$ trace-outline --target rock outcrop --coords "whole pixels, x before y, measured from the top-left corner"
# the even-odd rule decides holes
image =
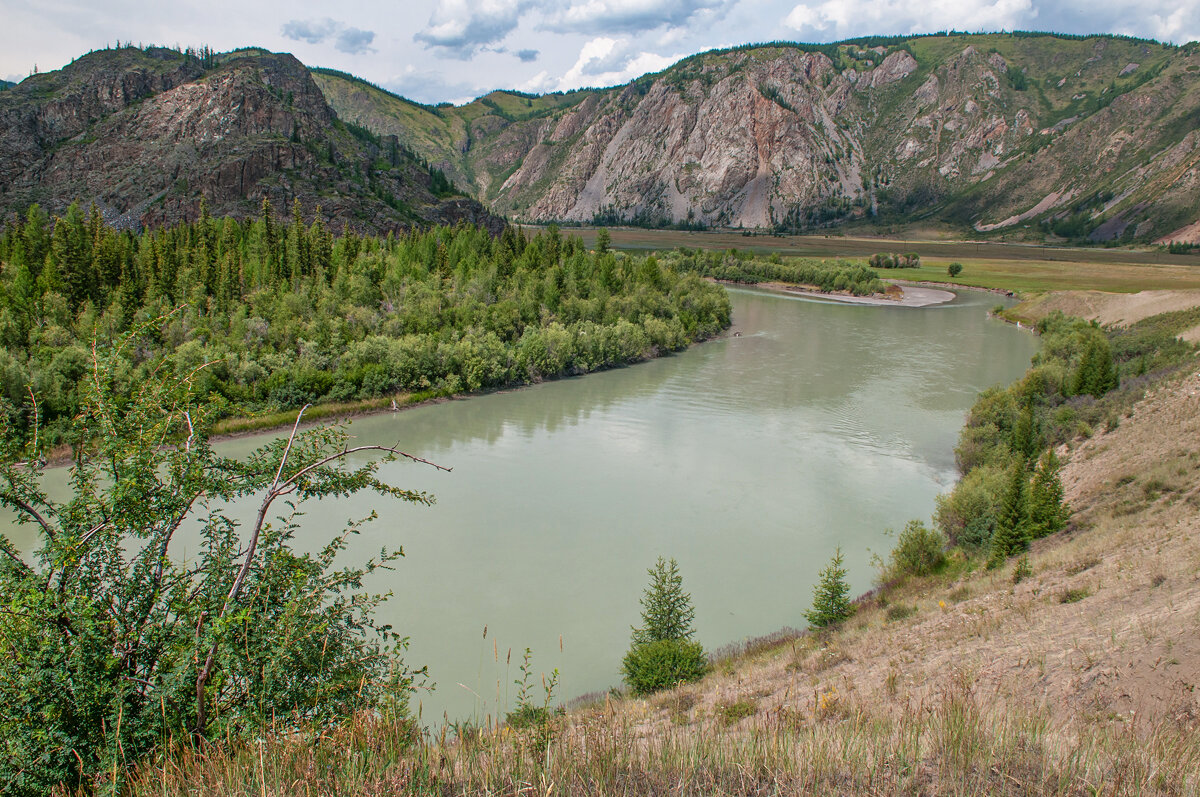
[[[397,145],[341,124],[306,68],[293,57],[249,50],[207,60],[172,50],[125,48],[92,53],[60,71],[32,77],[0,95],[0,205],[6,213],[21,212],[34,201],[57,214],[72,202],[95,203],[111,222],[134,227],[196,217],[202,197],[213,214],[241,216],[256,214],[265,198],[283,215],[296,200],[309,218],[319,211],[328,223],[376,232],[424,223],[470,221],[497,228],[502,224],[475,201],[462,197],[438,198],[431,190],[431,171]]]

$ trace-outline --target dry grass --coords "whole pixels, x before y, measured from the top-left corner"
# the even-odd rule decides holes
[[[1067,499],[1076,509],[1069,531],[1038,542],[1028,556],[1030,572],[1014,585],[1010,567],[972,573],[959,561],[950,573],[893,587],[886,601],[867,599],[842,630],[826,637],[785,635],[737,653],[702,682],[644,700],[608,699],[555,720],[548,738],[492,727],[414,741],[409,726],[364,720],[317,740],[274,737],[258,746],[179,751],[165,766],[147,767],[134,792],[164,795],[386,794],[543,795],[977,794],[1200,795],[1200,463],[1200,373],[1160,387],[1116,428],[1062,451]]]

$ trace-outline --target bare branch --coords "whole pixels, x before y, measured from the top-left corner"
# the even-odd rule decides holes
[[[281,456],[279,465],[271,484],[260,506],[239,571],[216,619],[223,619],[239,594],[253,562],[258,542],[272,503],[281,496],[292,492],[300,480],[317,469],[355,453],[366,451],[383,451],[448,472],[452,469],[406,453],[394,447],[378,445],[367,445],[343,449],[302,468],[290,477],[281,482],[282,477],[295,442],[304,413],[312,405],[306,404],[299,412]],[[196,680],[197,711],[195,733],[202,733],[207,721],[207,709],[204,691],[214,665],[218,645],[215,640],[210,647]]]
[[[9,493],[0,494],[0,503],[8,504],[14,508],[24,512],[33,518],[42,528],[52,541],[55,537],[57,532],[41,514],[32,506],[21,499]]]

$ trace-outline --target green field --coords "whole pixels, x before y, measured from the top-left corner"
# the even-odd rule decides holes
[[[1153,289],[1200,289],[1200,255],[1172,255],[1160,250],[1078,248],[983,242],[891,239],[887,238],[809,235],[803,236],[744,235],[736,232],[657,230],[634,228],[609,228],[613,248],[629,251],[666,250],[682,247],[718,250],[734,248],[759,253],[814,257],[865,258],[877,252],[916,252],[923,258],[922,268],[881,271],[882,277],[918,281],[934,281],[1022,293],[1058,290],[1097,290],[1113,292],[1134,292]],[[568,233],[581,235],[586,246],[594,246],[596,228],[567,229]],[[964,270],[957,280],[949,280],[945,267],[952,262],[962,262]]]

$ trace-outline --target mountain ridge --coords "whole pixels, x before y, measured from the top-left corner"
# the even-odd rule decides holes
[[[19,214],[35,202],[58,214],[73,202],[94,203],[111,223],[135,228],[197,218],[203,198],[212,214],[246,217],[258,214],[265,199],[282,215],[296,202],[309,219],[320,213],[326,222],[372,232],[437,223],[472,222],[498,230],[503,224],[473,200],[450,189],[440,176],[394,140],[341,122],[304,66],[292,56],[252,48],[225,54],[183,52],[161,48],[126,47],[90,53],[58,71],[34,75],[0,95],[0,211]]]
[[[394,135],[496,210],[517,220],[752,227],[796,231],[856,221],[892,224],[920,219],[940,221],[972,234],[1066,238],[1096,242],[1165,240],[1198,219],[1196,199],[1200,89],[1198,48],[1115,36],[956,33],[913,37],[876,37],[824,45],[769,43],[701,53],[621,86],[536,96],[497,90],[462,106],[424,106],[332,73],[314,76],[340,117]]]

